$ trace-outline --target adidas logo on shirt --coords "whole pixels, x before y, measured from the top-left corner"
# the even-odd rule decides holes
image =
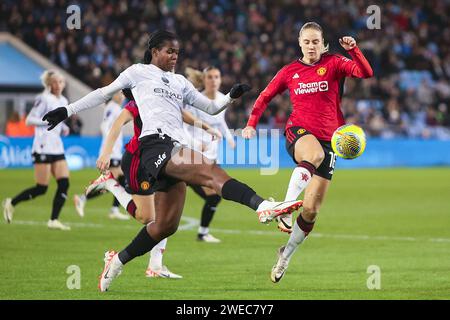
[[[299,77],[298,73],[295,73],[294,77],[293,75],[293,79],[298,79]]]

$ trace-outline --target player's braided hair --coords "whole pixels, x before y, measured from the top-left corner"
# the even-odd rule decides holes
[[[144,63],[147,64],[151,63],[152,55],[151,50],[154,48],[161,49],[165,41],[169,41],[178,40],[178,39],[177,35],[169,31],[163,30],[157,30],[150,35],[148,42],[148,46],[144,56]]]
[[[134,101],[135,100],[133,95],[131,91],[131,89],[127,88],[126,88],[122,90],[123,95],[125,96],[127,100],[132,101]]]

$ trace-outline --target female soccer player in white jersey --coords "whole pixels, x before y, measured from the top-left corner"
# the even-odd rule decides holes
[[[143,126],[140,140],[141,160],[151,180],[151,187],[156,191],[155,202],[157,220],[143,228],[132,242],[123,250],[118,253],[110,252],[100,279],[99,287],[101,291],[106,291],[113,279],[119,275],[124,265],[133,259],[150,251],[158,242],[176,232],[181,216],[184,204],[186,189],[186,183],[205,186],[213,189],[225,199],[241,203],[256,211],[259,221],[263,223],[273,220],[276,216],[296,210],[300,207],[302,201],[277,202],[264,200],[250,187],[232,178],[223,170],[211,161],[183,145],[184,142],[181,111],[185,103],[211,114],[217,114],[224,110],[228,104],[250,90],[249,86],[242,84],[235,84],[229,93],[217,102],[206,97],[194,88],[192,84],[183,76],[173,72],[178,58],[179,46],[177,35],[167,31],[157,31],[151,34],[146,55],[146,63],[132,65],[120,74],[110,85],[96,90],[74,103],[47,113],[43,119],[50,123],[49,131],[70,115],[103,103],[119,90],[130,87],[137,103]],[[195,159],[201,159],[200,163]]]
[[[119,116],[122,111],[122,107],[121,106],[124,100],[124,96],[121,92],[117,92],[113,97],[106,105],[104,109],[102,122],[100,126],[102,137],[102,141],[99,154],[102,154],[108,134],[113,124]],[[117,181],[123,186],[125,185],[125,178],[121,169],[121,160],[123,152],[123,136],[121,130],[120,134],[113,145],[109,170]],[[87,200],[92,199],[104,193],[91,193],[87,195],[82,194],[80,195],[74,195],[74,202],[77,213],[82,217],[84,216],[84,210]],[[109,217],[110,219],[129,220],[129,216],[121,213],[119,209],[119,201],[114,197],[113,205],[110,210]]]
[[[45,194],[47,190],[51,176],[55,177],[57,184],[57,189],[53,201],[51,217],[47,224],[49,229],[70,230],[69,226],[65,225],[58,220],[59,215],[67,197],[69,185],[69,170],[65,159],[63,142],[60,136],[69,134],[69,129],[64,123],[58,124],[54,131],[48,131],[48,122],[41,120],[44,114],[52,110],[67,105],[68,101],[62,94],[65,87],[65,80],[62,75],[54,71],[45,71],[41,77],[45,90],[41,94],[36,97],[35,103],[26,120],[27,125],[31,125],[35,126],[35,132],[32,150],[32,157],[34,165],[34,173],[36,185],[23,191],[12,199],[8,198],[3,202],[4,212],[4,218],[8,224],[12,221],[14,209],[20,202],[29,200]]]
[[[114,145],[117,139],[120,138],[122,127],[127,123],[133,120],[134,128],[134,135],[125,147],[125,152],[122,157],[121,166],[123,172],[126,179],[125,194],[123,188],[112,179],[108,173],[102,175],[88,186],[86,194],[97,193],[102,190],[106,190],[118,196],[122,205],[129,213],[134,218],[145,225],[155,220],[156,215],[154,201],[154,191],[150,187],[148,176],[143,165],[140,161],[139,138],[142,128],[142,123],[136,103],[130,89],[124,89],[123,92],[129,101],[116,120],[113,124],[105,140],[104,147],[97,161],[97,167],[100,171],[104,172],[110,168]],[[166,249],[167,238],[160,241],[150,252],[149,264],[145,273],[147,277],[154,278],[159,278],[178,279],[182,277],[170,271],[162,262],[163,254]],[[183,121],[192,125],[201,121],[185,110],[183,112]],[[202,129],[215,136],[220,133],[210,126],[207,123],[203,122]]]
[[[204,199],[205,203],[202,209],[200,223],[197,236],[197,240],[211,243],[219,243],[221,241],[209,233],[209,227],[221,198],[213,189],[206,187],[190,185],[194,192]],[[221,73],[218,68],[211,66],[204,69],[203,72],[189,68],[185,69],[189,79],[197,89],[204,88],[202,93],[209,98],[216,101],[222,99],[224,95],[219,90],[221,83]],[[197,126],[184,123],[184,129],[193,139],[192,149],[201,153],[207,158],[217,163],[220,140],[216,139]],[[226,139],[231,148],[235,147],[234,139],[226,122],[225,117],[226,109],[216,115],[210,115],[190,106],[186,106],[187,111],[188,110],[203,122],[207,122],[222,134]]]

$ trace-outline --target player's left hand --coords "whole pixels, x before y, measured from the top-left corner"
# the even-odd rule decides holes
[[[47,121],[48,122],[50,126],[47,130],[49,131],[56,127],[59,123],[67,119],[68,115],[67,108],[65,107],[59,107],[54,110],[47,113],[46,113],[42,119],[43,121]]]
[[[230,96],[232,99],[236,99],[239,98],[245,93],[251,90],[251,86],[250,86],[246,84],[234,84],[230,91]]]
[[[356,41],[353,37],[347,36],[340,38],[339,41],[340,45],[346,50],[350,50],[356,47]]]

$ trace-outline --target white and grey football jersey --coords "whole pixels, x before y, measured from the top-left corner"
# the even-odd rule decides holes
[[[143,124],[142,132],[140,137],[160,133],[165,134],[178,141],[184,144],[184,132],[182,122],[182,110],[186,103],[211,114],[215,114],[225,109],[228,104],[233,100],[229,93],[221,98],[218,103],[209,99],[195,89],[193,85],[182,75],[168,71],[164,71],[152,64],[134,64],[122,72],[117,79],[107,86],[95,90],[84,97],[67,106],[67,111],[69,116],[86,109],[92,108],[112,98],[113,94],[119,90],[126,88],[131,89],[139,109],[139,113]]]
[[[100,127],[102,134],[102,142],[100,150],[100,154],[103,149],[105,142],[106,144],[106,139],[114,123],[119,116],[122,110],[121,106],[117,103],[112,100],[106,104],[103,115],[103,119]],[[112,150],[111,159],[116,160],[121,160],[123,152],[123,135],[121,131],[114,145]]]
[[[181,143],[185,144],[182,116],[182,110],[185,104],[193,104],[199,99],[205,99],[183,75],[164,71],[152,64],[134,64],[121,73],[117,79],[125,87],[130,87],[135,98],[143,124],[141,137],[153,134],[161,133],[166,134]]]
[[[64,148],[61,136],[62,131],[64,126],[67,126],[63,123],[59,123],[52,131],[48,131],[48,125],[36,125],[32,149],[33,154],[35,152],[39,154],[64,154]],[[41,121],[42,117],[48,112],[60,107],[68,106],[68,100],[63,96],[58,97],[46,91],[36,97],[35,103],[28,116],[29,119],[37,119],[37,121]],[[28,122],[33,123],[33,120]]]

